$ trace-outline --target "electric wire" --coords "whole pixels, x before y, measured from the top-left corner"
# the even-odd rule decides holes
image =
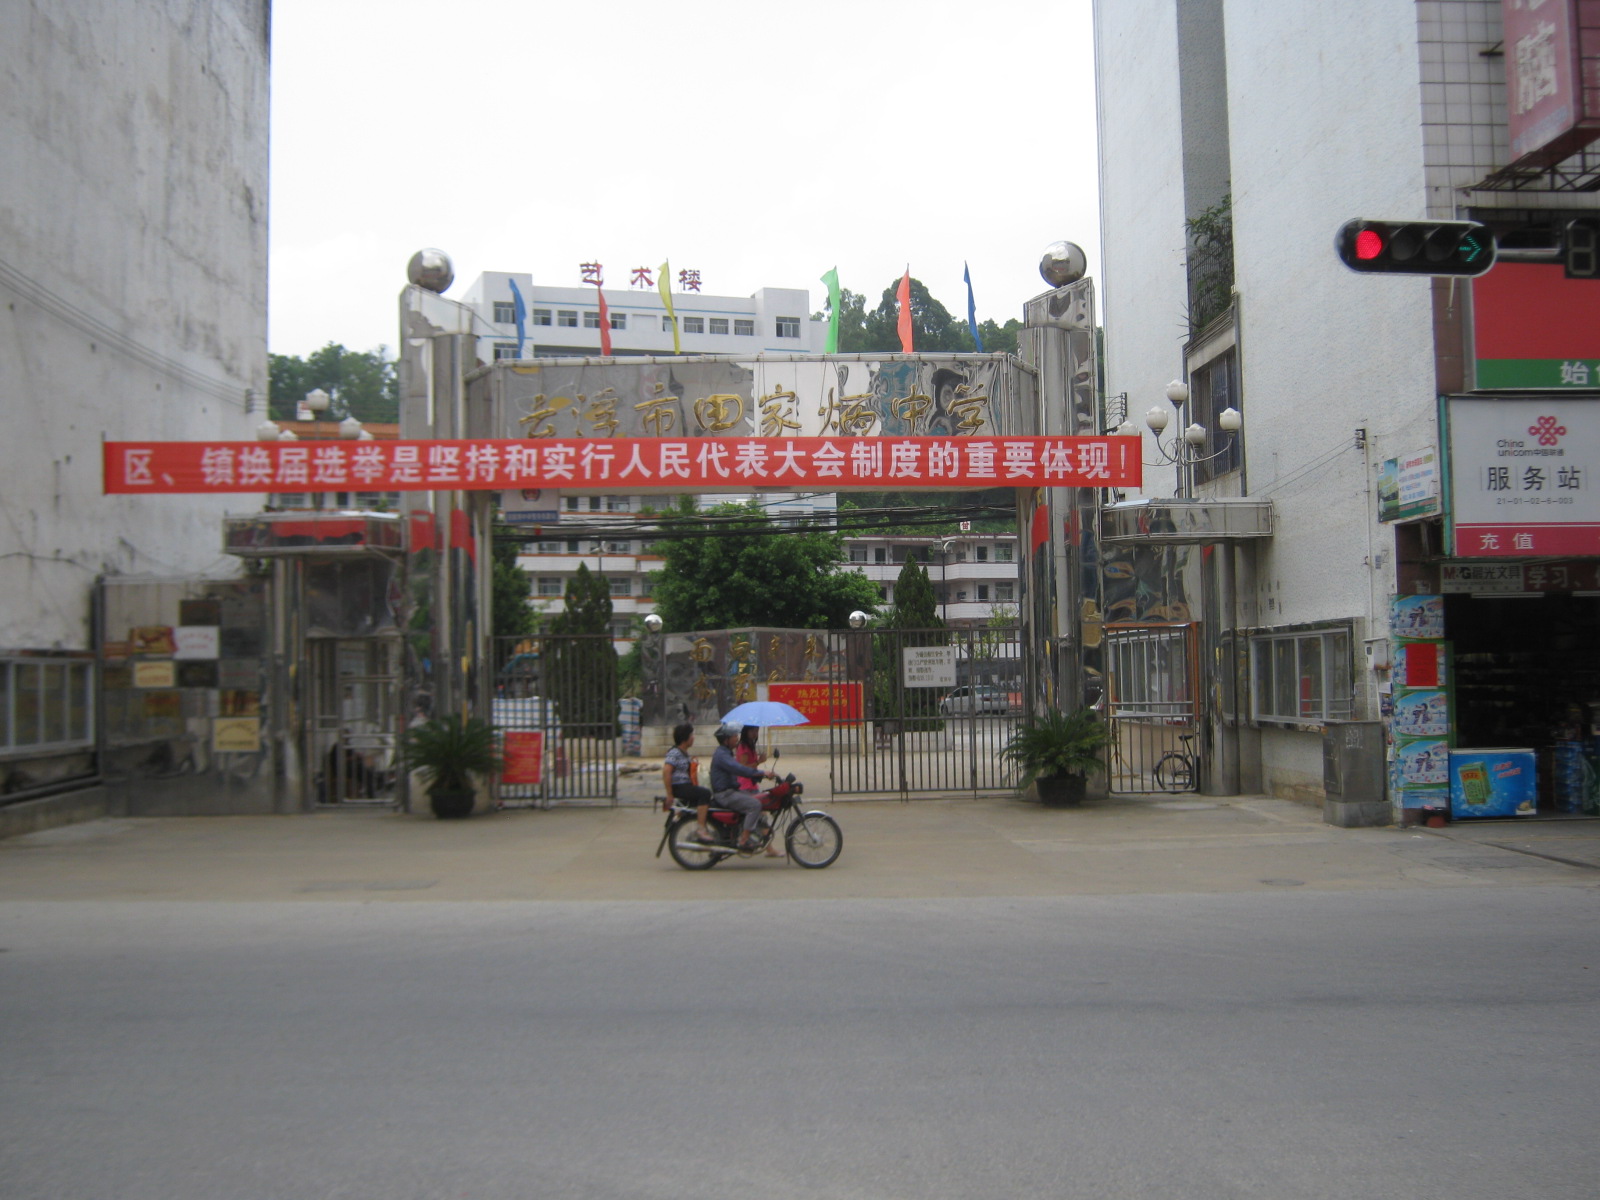
[[[36,306],[140,363],[169,377],[223,401],[236,405],[245,413],[253,410],[253,393],[251,389],[204,374],[137,341],[112,327],[48,288],[0,257],[0,282]]]

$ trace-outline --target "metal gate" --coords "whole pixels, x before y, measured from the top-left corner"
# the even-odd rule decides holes
[[[968,629],[831,631],[829,661],[837,665],[831,688],[830,763],[835,795],[924,795],[953,792],[978,793],[1011,789],[1016,777],[1000,757],[1024,711],[1024,663],[1018,627]]]
[[[395,636],[360,638],[315,638],[306,640],[309,679],[306,693],[309,719],[305,728],[307,762],[312,766],[306,775],[313,805],[372,806],[391,807],[398,803],[397,738],[401,684],[401,641]]]
[[[1180,738],[1197,733],[1199,722],[1197,624],[1109,624],[1105,630],[1106,707],[1112,735],[1107,748],[1107,774],[1111,792],[1144,793],[1156,791],[1155,768],[1164,754],[1174,751],[1196,752],[1197,740],[1185,744]]]
[[[501,738],[506,765],[497,784],[497,800],[509,808],[600,801],[617,802],[618,743],[621,733],[617,692],[618,658],[609,634],[565,634],[526,639],[495,638],[495,669],[492,720]]]

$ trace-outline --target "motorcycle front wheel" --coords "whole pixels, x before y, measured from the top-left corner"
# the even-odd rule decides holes
[[[697,824],[694,814],[684,814],[673,822],[668,832],[667,844],[672,858],[682,869],[694,871],[709,869],[728,855],[728,851],[721,847],[701,843],[691,839]]]
[[[828,867],[838,858],[842,848],[842,833],[837,823],[829,815],[819,812],[811,812],[798,817],[791,825],[786,837],[786,845],[790,860],[805,868],[818,869]]]

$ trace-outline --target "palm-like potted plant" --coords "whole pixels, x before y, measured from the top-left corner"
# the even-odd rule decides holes
[[[1072,712],[1050,711],[1026,719],[1014,733],[1002,752],[1004,758],[1020,770],[1019,790],[1036,782],[1040,799],[1045,805],[1061,806],[1081,803],[1086,793],[1088,772],[1102,765],[1102,751],[1108,739],[1108,729],[1100,714],[1089,707]]]
[[[402,747],[406,768],[419,771],[428,789],[432,812],[439,819],[465,818],[472,812],[476,797],[475,775],[487,775],[499,770],[503,762],[498,746],[494,727],[483,719],[452,714],[426,721],[407,729]]]

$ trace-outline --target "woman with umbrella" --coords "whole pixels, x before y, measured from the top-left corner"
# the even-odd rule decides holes
[[[759,753],[757,744],[760,733],[760,725],[745,725],[734,751],[736,761],[746,766],[758,767],[767,757]],[[742,790],[756,790],[758,785],[754,779],[741,778],[739,785]]]

